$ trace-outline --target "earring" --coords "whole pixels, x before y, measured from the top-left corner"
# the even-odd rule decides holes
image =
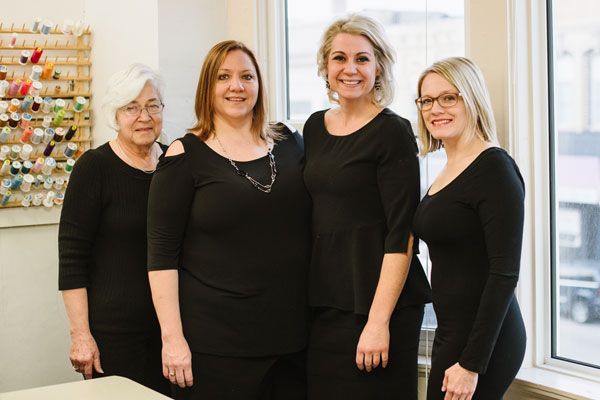
[[[325,85],[326,89],[330,90],[328,89],[330,89],[330,85],[328,80],[325,80]]]
[[[381,91],[382,87],[380,78],[379,77],[375,79],[374,85],[374,89],[377,91]]]

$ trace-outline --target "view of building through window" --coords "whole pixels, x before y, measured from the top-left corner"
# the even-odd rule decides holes
[[[553,0],[549,24],[552,29],[552,61],[553,79],[550,83],[550,91],[554,99],[552,121],[554,125],[553,137],[554,141],[553,162],[556,174],[552,177],[556,213],[554,218],[555,252],[553,344],[552,356],[600,367],[600,3],[594,0],[582,0],[576,8],[569,0]]]

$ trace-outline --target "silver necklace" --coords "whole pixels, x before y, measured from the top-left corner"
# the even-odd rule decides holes
[[[121,146],[118,139],[115,139],[115,142],[120,152],[122,153],[126,160],[128,164],[141,171],[147,174],[151,174],[155,172],[156,168],[156,163],[153,164],[155,164],[155,168],[151,170],[147,170],[137,167],[137,164],[132,161]],[[154,149],[154,142],[150,150],[151,152],[151,156],[153,156],[155,152]]]
[[[270,193],[275,182],[277,174],[276,166],[274,156],[271,151],[271,147],[267,146],[267,153],[271,175],[271,182],[268,184],[263,184],[252,177],[244,170],[239,168],[236,164],[231,158],[221,142],[217,135],[215,133],[215,138],[226,157],[231,165],[235,170],[236,174],[242,177],[247,179],[255,188],[265,193]]]

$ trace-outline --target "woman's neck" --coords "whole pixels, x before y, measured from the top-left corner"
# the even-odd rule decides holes
[[[465,133],[454,139],[443,140],[444,147],[447,157],[447,164],[451,165],[460,162],[466,158],[469,158],[480,153],[484,150],[492,146],[492,144],[481,139],[480,136],[475,133],[470,135]]]

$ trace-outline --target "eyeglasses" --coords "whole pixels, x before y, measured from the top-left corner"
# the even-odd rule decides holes
[[[151,115],[157,114],[161,112],[164,108],[164,104],[160,103],[152,103],[143,107],[139,105],[135,104],[130,104],[119,109],[129,116],[138,116],[145,110]]]
[[[426,111],[430,110],[433,106],[434,102],[437,101],[439,105],[444,108],[448,108],[453,106],[457,104],[459,97],[463,97],[461,93],[444,93],[439,96],[435,97],[424,96],[416,99],[415,102],[420,111]]]

